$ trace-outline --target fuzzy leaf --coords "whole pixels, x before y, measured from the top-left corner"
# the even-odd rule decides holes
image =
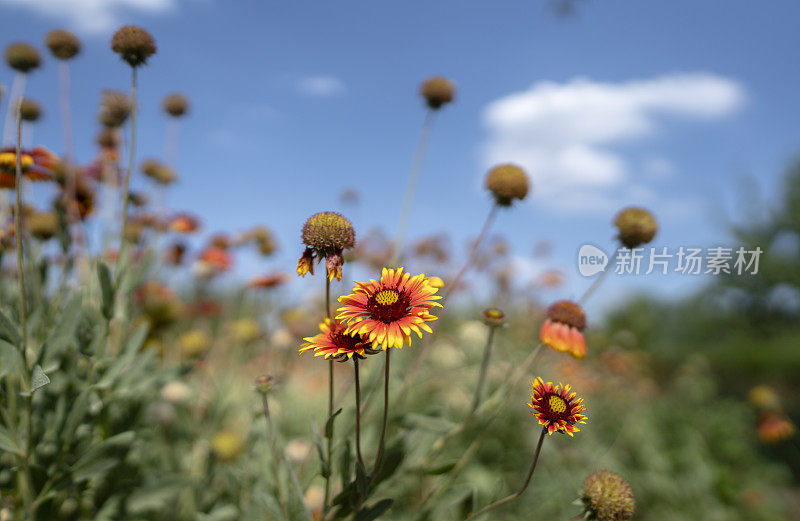
[[[335,418],[341,413],[343,409],[339,408],[330,416],[326,422],[325,429],[325,435],[326,439],[330,439],[333,435],[333,427]]]
[[[50,383],[50,379],[39,365],[35,365],[33,369],[31,379],[31,388],[30,393],[32,394],[41,388],[49,384]]]
[[[111,273],[109,269],[105,263],[101,262],[97,264],[98,277],[101,289],[102,301],[102,312],[105,318],[110,320],[113,314],[114,300],[114,296]]]
[[[25,453],[24,452],[14,433],[5,427],[0,425],[0,449],[21,456]]]
[[[5,340],[19,348],[22,342],[21,334],[16,324],[11,321],[5,314],[0,311],[0,339]]]
[[[393,505],[394,499],[388,498],[377,502],[373,506],[365,508],[358,513],[355,518],[355,521],[373,521],[388,510]]]

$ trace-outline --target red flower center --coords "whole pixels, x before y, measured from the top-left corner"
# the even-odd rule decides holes
[[[403,293],[399,292],[395,289],[382,289],[370,297],[366,307],[374,319],[387,324],[397,321],[407,315],[409,308],[409,298]]]

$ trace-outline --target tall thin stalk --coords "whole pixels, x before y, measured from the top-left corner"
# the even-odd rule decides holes
[[[115,270],[115,286],[119,288],[121,275],[120,270],[122,260],[125,254],[127,243],[125,236],[125,230],[127,226],[128,218],[130,182],[134,166],[136,137],[137,95],[137,67],[131,67],[131,103],[129,148],[128,165],[124,180],[123,191],[122,216],[120,236],[120,244],[116,261]]]
[[[327,512],[329,505],[331,489],[332,467],[331,463],[332,457],[332,451],[334,436],[334,427],[333,422],[331,422],[327,446],[326,450],[328,470],[325,480],[323,508],[323,512]],[[333,415],[334,411],[334,362],[332,358],[328,361],[328,422]],[[331,281],[326,272],[325,277],[325,301],[326,315],[329,320],[332,320],[330,301],[330,289]]]
[[[540,435],[534,456],[533,461],[526,478],[520,490],[515,493],[505,497],[490,504],[475,513],[468,516],[465,521],[475,519],[486,513],[519,497],[525,492],[529,485],[538,462],[545,435],[548,429],[544,427]]]
[[[489,326],[489,331],[483,357],[478,381],[476,386],[473,400],[470,412],[471,415],[475,412],[480,404],[482,396],[482,391],[486,376],[491,355],[491,351],[496,327]]]
[[[270,449],[274,476],[275,476],[277,500],[284,515],[288,520],[288,515],[286,503],[283,496],[280,473],[280,460],[277,449],[277,441],[270,413],[267,392],[261,393],[262,399],[262,403],[266,424],[268,441]]]
[[[23,364],[22,373],[22,379],[26,396],[26,417],[27,425],[26,438],[22,477],[24,483],[23,490],[23,498],[29,519],[34,519],[36,508],[33,499],[33,486],[31,472],[31,455],[33,448],[33,438],[32,421],[33,411],[32,400],[33,396],[27,351],[28,343],[27,320],[27,302],[25,284],[25,273],[22,234],[23,230],[21,222],[22,206],[21,187],[23,178],[21,141],[22,126],[21,110],[23,99],[21,96],[17,102],[16,114],[17,128],[16,155],[15,206],[14,218],[15,222],[15,241],[18,273],[19,313],[21,336],[20,352]]]
[[[370,479],[374,480],[379,470],[385,447],[388,419],[389,404],[390,396],[389,392],[390,368],[390,358],[392,350],[391,348],[386,350],[385,355],[384,382],[384,407],[382,421],[381,433],[376,458],[371,474]]]
[[[358,355],[353,357],[354,367],[355,397],[356,406],[355,415],[355,426],[356,448],[357,460],[363,469],[364,465],[361,448],[361,410],[359,367]]]
[[[411,210],[413,206],[413,202],[421,171],[422,164],[429,141],[433,123],[435,110],[429,109],[425,116],[409,174],[408,181],[401,209],[397,232],[392,248],[392,253],[390,262],[390,266],[394,266],[399,262],[402,248],[404,242]]]

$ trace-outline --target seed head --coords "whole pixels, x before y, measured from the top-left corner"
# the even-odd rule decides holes
[[[51,238],[56,234],[58,227],[58,218],[56,214],[52,212],[33,212],[27,219],[27,225],[31,235],[40,240],[47,240]]]
[[[21,117],[23,121],[34,122],[38,120],[42,115],[42,111],[41,107],[38,102],[35,101],[28,98],[23,98],[21,103],[20,110]]]
[[[176,180],[177,176],[174,170],[167,165],[155,159],[147,159],[142,162],[141,166],[141,170],[144,174],[160,184],[165,185],[170,184]]]
[[[301,237],[304,244],[312,248],[321,255],[326,256],[353,247],[355,243],[355,234],[354,229],[350,221],[340,214],[335,212],[323,212],[312,215],[303,226]]]
[[[494,167],[487,173],[485,184],[486,188],[491,191],[497,204],[501,206],[510,206],[514,199],[524,200],[529,190],[529,185],[528,176],[522,168],[513,164],[503,164]]]
[[[113,128],[104,128],[96,135],[96,143],[102,148],[117,149],[120,145],[120,138],[118,132]]]
[[[635,501],[630,485],[618,475],[612,472],[603,470],[594,473],[587,477],[582,487],[582,500],[590,519],[600,521],[626,521],[632,517],[635,509]]]
[[[81,47],[81,43],[77,36],[67,30],[59,29],[55,29],[47,33],[45,43],[55,58],[62,60],[68,60],[79,54]]]
[[[188,98],[182,94],[178,93],[174,93],[166,96],[163,100],[162,105],[165,112],[173,117],[181,117],[187,113],[189,106]]]
[[[549,320],[567,325],[581,331],[586,328],[586,317],[585,313],[577,303],[566,300],[554,302],[547,310],[546,315]]]
[[[436,110],[448,103],[452,102],[455,96],[455,87],[452,81],[443,77],[435,76],[424,80],[420,87],[419,93],[426,101],[429,108]]]
[[[108,128],[117,128],[122,126],[128,118],[132,109],[132,104],[130,98],[122,92],[110,90],[104,90],[101,94],[102,96],[99,117],[99,122],[104,126]]]
[[[127,25],[118,29],[114,34],[111,40],[111,49],[132,67],[138,67],[145,64],[150,57],[157,52],[156,42],[150,33],[144,29],[140,27],[132,25]]]
[[[277,383],[277,379],[271,375],[262,375],[257,376],[254,382],[254,387],[256,391],[262,394],[266,394],[272,391],[275,387]]]
[[[27,73],[39,67],[41,60],[40,52],[33,46],[29,44],[21,42],[16,42],[8,45],[5,50],[5,59],[9,66],[16,71],[22,73]]]
[[[654,216],[647,209],[636,207],[629,207],[620,211],[616,216],[614,220],[614,224],[618,230],[618,238],[622,244],[628,248],[634,248],[642,244],[649,243],[654,237],[658,230],[658,226]]]
[[[494,308],[490,308],[483,311],[483,320],[486,325],[492,327],[499,327],[505,324],[506,320],[505,314],[499,309]]]

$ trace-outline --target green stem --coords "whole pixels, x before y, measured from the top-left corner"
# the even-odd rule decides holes
[[[27,426],[25,450],[23,465],[23,497],[29,519],[34,519],[36,509],[33,500],[33,485],[31,473],[31,453],[33,449],[33,438],[32,421],[33,413],[31,385],[31,378],[27,353],[28,342],[27,325],[27,303],[25,285],[24,257],[22,244],[23,230],[21,222],[22,205],[21,198],[21,186],[23,181],[21,139],[21,109],[23,98],[19,97],[16,111],[17,125],[15,201],[15,242],[18,272],[19,310],[19,315],[21,334],[20,352],[23,364],[22,377],[23,385],[26,396],[26,416]]]
[[[130,182],[134,166],[136,135],[137,97],[137,68],[132,66],[131,83],[131,119],[129,149],[128,164],[124,180],[122,199],[122,219],[120,235],[120,244],[114,272],[115,278],[114,283],[116,288],[119,289],[121,275],[120,271],[127,244],[125,237],[125,231],[128,221]]]
[[[334,441],[334,426],[331,422],[330,431],[330,436],[328,440],[326,449],[328,470],[327,476],[325,482],[323,508],[323,513],[328,511],[331,491],[332,471],[332,449]],[[333,416],[334,408],[334,362],[331,358],[328,363],[329,388],[328,391],[328,420]],[[326,314],[327,318],[332,320],[330,305],[330,280],[326,274],[325,279],[326,283],[325,290],[325,300]]]
[[[414,197],[421,171],[422,162],[427,148],[431,133],[434,115],[435,110],[429,109],[426,113],[409,174],[407,186],[402,205],[401,215],[399,220],[397,234],[393,243],[389,266],[395,266],[400,259],[400,254],[405,237]]]
[[[289,519],[287,509],[282,490],[280,472],[280,461],[277,450],[276,439],[269,408],[267,393],[262,393],[262,402],[267,430],[268,443],[270,447],[271,457],[276,486],[277,499],[285,518]]]
[[[467,517],[465,521],[475,519],[486,513],[519,497],[525,492],[529,485],[538,462],[545,435],[548,429],[544,427],[541,432],[535,453],[533,462],[526,477],[525,481],[519,491],[504,498],[496,501],[488,505],[477,512]]]
[[[370,478],[370,481],[374,480],[378,472],[385,448],[385,444],[388,420],[389,402],[390,397],[389,393],[390,369],[390,357],[392,350],[391,348],[386,350],[384,377],[384,406],[382,422],[381,434],[378,447],[378,450]]]
[[[359,371],[359,360],[357,355],[353,357],[354,367],[355,397],[355,427],[356,447],[356,451],[359,464],[364,467],[363,459],[361,449],[361,399]]]
[[[482,391],[488,369],[490,359],[493,340],[496,327],[489,326],[489,332],[485,348],[478,381],[476,386],[475,393],[470,412],[471,415],[475,412],[480,404],[482,396]]]
[[[599,286],[607,273],[613,269],[613,264],[615,261],[619,251],[619,248],[617,248],[609,259],[605,269],[596,277],[592,283],[578,300],[577,303],[582,305],[592,294]]]

